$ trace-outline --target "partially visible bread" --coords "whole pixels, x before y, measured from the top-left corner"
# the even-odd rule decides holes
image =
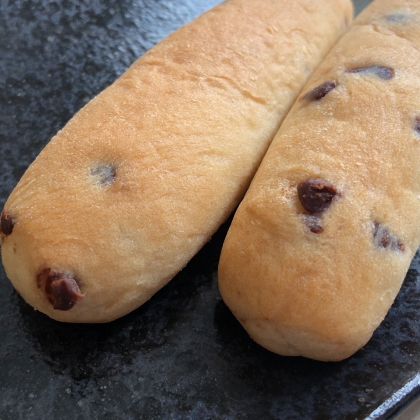
[[[6,203],[1,219],[2,239],[2,258],[8,276],[17,290],[28,303],[55,319],[68,322],[106,322],[121,316],[140,306],[173,277],[210,238],[239,202],[277,129],[310,74],[333,45],[352,17],[352,7],[349,0],[231,0],[220,5],[174,33],[139,60],[116,82],[88,104],[53,138],[26,172]]]
[[[411,0],[378,0],[370,5],[358,18],[316,71],[279,130],[234,218],[223,247],[219,269],[219,285],[223,299],[253,339],[271,351],[284,355],[299,355],[332,362],[348,357],[364,345],[384,318],[401,286],[410,263],[420,243],[420,2]]]

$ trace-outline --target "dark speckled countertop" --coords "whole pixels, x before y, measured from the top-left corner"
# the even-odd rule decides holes
[[[339,363],[324,363],[298,358],[280,357],[261,348],[250,339],[221,300],[217,287],[217,265],[222,243],[228,227],[227,223],[180,274],[145,305],[122,319],[103,325],[69,325],[52,321],[25,304],[13,290],[1,268],[0,277],[0,419],[285,419],[387,419],[400,404],[417,394],[420,366],[420,256],[416,255],[403,287],[386,319],[366,347],[349,359]],[[0,207],[24,171],[51,137],[86,102],[114,80],[139,56],[170,32],[219,2],[212,0],[0,0]],[[356,2],[356,9],[360,10],[366,2]]]

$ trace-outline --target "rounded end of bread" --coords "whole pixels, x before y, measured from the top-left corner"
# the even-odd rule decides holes
[[[300,356],[321,361],[340,361],[349,357],[366,344],[373,332],[362,326],[362,331],[353,331],[341,326],[341,319],[334,318],[333,314],[324,322],[320,321],[320,313],[312,315],[308,313],[297,317],[295,311],[300,311],[299,305],[293,310],[293,302],[290,303],[291,308],[285,310],[275,305],[275,296],[281,294],[281,287],[277,290],[271,290],[273,301],[265,301],[264,297],[265,293],[259,293],[259,276],[251,278],[252,274],[244,281],[244,272],[238,273],[232,263],[232,259],[236,258],[236,251],[230,250],[229,239],[223,249],[219,267],[219,289],[223,300],[252,339],[257,343],[268,350],[283,356]],[[253,282],[255,286],[249,286],[248,281]]]
[[[141,303],[141,299],[147,301],[154,292],[140,284],[135,292],[132,290],[133,274],[127,273],[122,266],[119,275],[117,264],[113,263],[111,246],[107,248],[106,254],[108,265],[100,264],[101,256],[94,253],[88,243],[82,237],[77,240],[71,238],[69,233],[60,237],[53,225],[50,230],[45,227],[41,219],[34,219],[16,208],[10,209],[6,208],[2,213],[1,226],[1,249],[2,259],[6,274],[19,295],[31,306],[53,319],[63,322],[88,323],[99,323],[112,321],[136,309]],[[119,293],[115,294],[112,284],[119,283]],[[139,299],[138,292],[144,292]]]
[[[370,334],[365,335],[362,339],[360,335],[355,337],[349,336],[343,331],[340,338],[329,337],[328,330],[332,325],[325,325],[320,328],[315,325],[297,325],[291,319],[288,323],[281,315],[276,314],[275,308],[269,309],[259,298],[257,290],[253,289],[253,305],[248,302],[249,297],[241,286],[241,282],[231,265],[230,251],[228,249],[229,243],[223,251],[219,266],[219,288],[223,300],[252,339],[267,350],[283,356],[300,356],[321,361],[340,361],[351,356],[369,340]],[[258,284],[258,277],[253,280]]]
[[[256,194],[255,190],[240,204],[224,243],[219,264],[219,288],[223,300],[254,341],[273,352],[285,356],[301,356],[322,361],[339,361],[349,357],[365,345],[385,316],[398,291],[403,267],[395,266],[395,260],[408,266],[410,257],[398,249],[394,250],[383,249],[375,244],[375,225],[356,217],[354,224],[343,225],[341,218],[327,217],[323,219],[324,232],[313,232],[301,219],[300,215],[285,216],[282,211],[282,205],[277,201],[274,210]],[[354,242],[356,227],[359,223],[365,234],[358,237],[357,246]],[[345,206],[346,197],[340,197]],[[273,214],[278,218],[274,221]],[[358,257],[364,255],[364,260]]]
[[[341,336],[332,337],[325,331],[320,331],[316,328],[300,328],[293,325],[279,325],[276,320],[258,317],[250,315],[248,319],[238,314],[237,318],[252,339],[257,343],[266,349],[282,356],[299,356],[325,362],[338,362],[350,357],[366,344],[371,337],[371,333],[345,335],[347,334],[344,330]]]

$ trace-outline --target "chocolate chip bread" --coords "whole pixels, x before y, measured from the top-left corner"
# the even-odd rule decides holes
[[[16,289],[28,303],[55,319],[68,322],[106,322],[122,316],[141,305],[172,278],[210,238],[239,202],[280,124],[305,82],[353,17],[350,0],[275,0],[231,0],[220,5],[174,33],[139,60],[110,87],[84,107],[50,142],[26,172],[6,203],[1,217],[2,257],[6,272]]]
[[[362,13],[313,75],[285,120],[268,151],[245,198],[239,207],[225,241],[219,267],[219,285],[223,299],[253,339],[271,351],[284,355],[299,355],[326,361],[337,361],[350,356],[366,343],[385,316],[399,290],[412,259],[420,243],[420,27],[420,2],[411,0],[377,0]]]

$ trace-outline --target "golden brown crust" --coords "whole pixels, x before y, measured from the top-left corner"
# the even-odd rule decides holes
[[[351,19],[352,10],[349,0],[299,0],[231,0],[215,8],[171,35],[140,59],[110,87],[84,107],[46,147],[25,174],[4,207],[15,221],[13,234],[3,239],[2,257],[7,274],[27,302],[55,319],[71,322],[106,322],[121,316],[141,305],[174,276],[209,239],[241,199],[268,145],[308,76],[344,29],[344,22]],[[68,311],[55,310],[35,280],[41,271],[65,272],[66,278],[76,279],[82,298],[74,298],[75,305]]]
[[[419,182],[420,142],[418,118],[420,114],[420,70],[418,66],[420,39],[417,35],[420,27],[420,3],[413,1],[384,0],[374,2],[354,23],[311,78],[277,134],[236,214],[223,248],[219,269],[219,284],[223,299],[255,340],[272,351],[285,355],[300,355],[321,360],[340,360],[351,355],[367,342],[388,311],[397,293],[420,242],[420,186]],[[315,193],[306,187],[307,197],[300,197],[298,186],[310,179],[326,180],[336,191],[327,207],[318,212]],[[334,82],[333,89],[318,89],[327,82]],[[405,20],[389,17],[401,15],[403,10]],[[307,94],[315,89],[324,95]]]

